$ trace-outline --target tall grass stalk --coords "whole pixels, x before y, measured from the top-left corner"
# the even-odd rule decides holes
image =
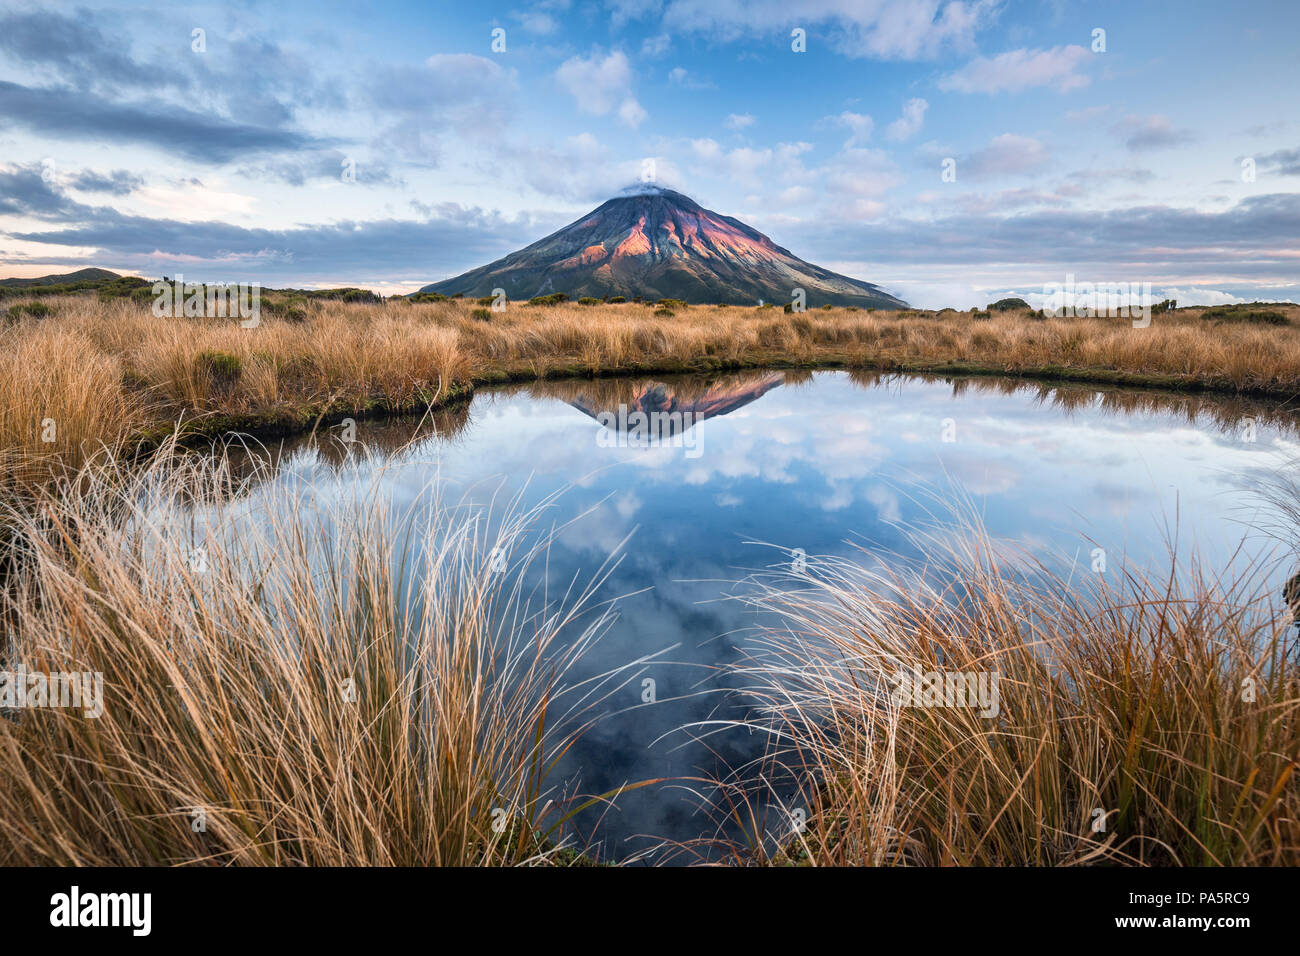
[[[1028,558],[1013,559],[974,525],[919,540],[923,565],[861,554],[808,560],[806,571],[758,576],[746,600],[768,617],[743,669],[762,707],[754,725],[773,735],[768,773],[739,793],[734,785],[718,807],[754,836],[739,856],[820,865],[1300,865],[1300,791],[1293,776],[1300,756],[1300,675],[1288,613],[1238,579],[1217,578],[1192,562],[1149,575],[1132,570],[1066,575]],[[915,668],[924,673],[984,672],[1000,675],[998,715],[984,718],[977,707],[907,706],[896,696],[897,673]],[[783,819],[792,798],[777,801],[779,766],[802,787],[807,826],[795,829],[760,808],[778,804]],[[764,830],[787,834],[774,842],[762,838]]]
[[[212,461],[162,454],[141,474],[106,458],[93,461],[58,493],[4,506],[2,520],[12,527],[12,580],[2,607],[11,636],[5,666],[43,672],[103,672],[104,715],[87,719],[81,710],[22,709],[0,717],[0,864],[473,865],[554,861],[573,799],[554,779],[554,764],[585,728],[599,692],[569,683],[565,673],[610,623],[612,610],[591,600],[610,567],[554,596],[535,581],[551,535],[537,531],[540,507],[523,510],[516,499],[482,512],[442,499],[432,484],[411,507],[399,507],[377,463],[362,461],[352,471],[353,500],[318,506],[309,483],[272,501],[234,478],[223,456]],[[508,554],[500,571],[491,551],[498,546]]]

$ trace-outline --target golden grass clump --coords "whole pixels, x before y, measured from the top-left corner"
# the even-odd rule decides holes
[[[0,334],[0,488],[15,489],[52,471],[75,470],[105,447],[117,447],[125,437],[143,425],[145,418],[142,400],[123,387],[121,359],[98,351],[77,329],[57,326],[32,335],[22,328]]]
[[[799,781],[808,815],[804,831],[746,848],[770,862],[822,865],[1300,865],[1300,791],[1293,776],[1300,756],[1300,672],[1289,613],[1250,593],[1242,582],[1217,580],[1196,567],[1150,576],[1123,570],[1066,577],[1032,560],[1010,557],[976,527],[923,536],[924,567],[909,569],[868,555],[808,560],[806,573],[757,578],[748,601],[775,620],[764,629],[744,670],[763,706],[757,724],[773,736],[772,767],[785,767]],[[983,716],[980,706],[916,706],[918,698],[899,698],[900,674],[998,674],[996,714]],[[729,814],[757,833],[776,773],[729,803]]]
[[[593,686],[575,697],[566,689],[565,672],[609,624],[608,607],[590,604],[593,587],[576,584],[558,600],[524,582],[545,554],[547,537],[531,531],[538,512],[511,502],[494,516],[443,502],[432,485],[407,512],[394,510],[378,463],[355,462],[357,500],[318,510],[309,492],[236,485],[224,458],[208,464],[163,454],[141,474],[102,461],[88,466],[61,496],[4,508],[11,572],[2,610],[12,638],[0,656],[7,671],[102,673],[103,716],[88,718],[81,709],[19,709],[0,716],[0,865],[464,865],[555,862],[566,853],[559,838],[573,802],[549,780],[554,762],[584,728]],[[508,549],[504,572],[495,573],[488,556],[497,545]]]

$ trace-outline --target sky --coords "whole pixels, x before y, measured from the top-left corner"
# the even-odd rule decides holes
[[[506,3],[277,2],[273,4],[0,3],[0,275],[31,276],[96,266],[132,274],[298,287],[361,286],[392,295],[462,273],[543,237],[645,178],[750,224],[805,260],[878,285],[920,307],[967,307],[1016,293],[1036,302],[1051,282],[1151,282],[1155,296],[1191,304],[1300,298],[1300,2],[1089,2],[1038,0],[550,0]]]

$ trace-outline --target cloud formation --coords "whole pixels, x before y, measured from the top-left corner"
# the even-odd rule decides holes
[[[905,103],[900,118],[890,123],[886,129],[886,137],[896,142],[908,140],[919,132],[924,122],[924,117],[929,105],[924,98],[912,98]]]
[[[632,94],[633,72],[626,54],[616,50],[602,57],[597,51],[587,57],[575,56],[565,61],[556,72],[556,80],[572,97],[581,111],[603,117],[614,111],[625,124],[634,128],[648,116]]]
[[[1012,93],[1038,87],[1049,87],[1063,93],[1086,87],[1091,79],[1082,69],[1096,56],[1083,46],[1069,45],[1040,50],[1020,49],[1009,51],[990,58],[980,56],[959,69],[940,78],[937,85],[941,90],[964,93]]]

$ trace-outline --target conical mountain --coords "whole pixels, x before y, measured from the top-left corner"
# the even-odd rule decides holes
[[[841,275],[804,261],[740,220],[705,209],[685,195],[665,188],[647,187],[612,199],[559,231],[492,263],[421,289],[446,295],[489,296],[499,287],[513,301],[562,291],[571,298],[620,296],[650,299],[674,298],[696,303],[758,304],[790,302],[796,288],[804,289],[808,308],[829,305],[899,309],[908,305],[871,283]]]

